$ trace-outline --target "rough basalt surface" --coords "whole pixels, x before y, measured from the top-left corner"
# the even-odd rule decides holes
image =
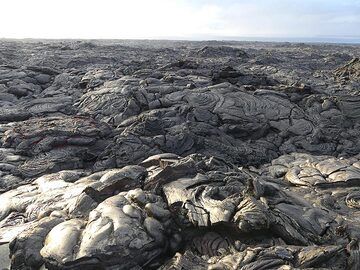
[[[0,268],[17,270],[140,269],[184,270],[193,269],[360,269],[360,75],[360,46],[346,45],[271,43],[146,41],[0,41]]]

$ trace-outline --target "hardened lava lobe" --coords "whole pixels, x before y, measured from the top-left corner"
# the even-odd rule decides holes
[[[0,48],[0,269],[27,270],[89,270],[148,269],[173,270],[326,269],[360,269],[360,60],[360,45],[298,44],[282,43],[156,41],[1,41]]]

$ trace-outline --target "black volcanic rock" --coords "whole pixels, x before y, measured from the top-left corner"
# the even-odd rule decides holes
[[[360,79],[360,60],[359,58],[355,58],[343,66],[338,68],[334,71],[335,76],[339,77],[341,79],[345,79],[350,80],[350,79],[359,81],[358,80]]]
[[[360,134],[359,61],[360,47],[318,44],[162,41],[0,41],[0,264],[0,268],[10,267],[17,270],[59,269],[183,269],[359,269],[360,231]]]
[[[204,46],[203,48],[199,49],[196,53],[197,56],[202,57],[239,57],[246,58],[248,57],[247,53],[243,50],[229,46]]]

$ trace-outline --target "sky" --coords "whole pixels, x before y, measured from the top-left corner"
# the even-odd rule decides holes
[[[124,39],[136,38],[141,39],[235,39],[239,37],[278,37],[282,38],[305,37],[360,37],[360,0],[207,0],[69,0],[0,0],[0,38],[62,38],[93,39],[97,38]]]

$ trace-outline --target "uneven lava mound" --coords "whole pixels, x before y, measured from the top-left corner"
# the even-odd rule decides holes
[[[337,68],[334,72],[335,76],[339,77],[340,79],[344,79],[349,80],[351,79],[356,80],[360,80],[360,59],[358,58],[354,58],[348,63],[341,67]]]
[[[96,41],[20,42],[0,41],[0,268],[65,270],[86,269],[148,269],[177,270],[200,269],[360,269],[360,121],[360,103],[358,84],[360,73],[360,47],[352,46],[234,42],[138,41]]]
[[[236,48],[228,46],[205,46],[197,51],[196,50],[196,55],[200,57],[241,57],[246,58],[249,56],[248,55],[245,51],[238,48]]]

